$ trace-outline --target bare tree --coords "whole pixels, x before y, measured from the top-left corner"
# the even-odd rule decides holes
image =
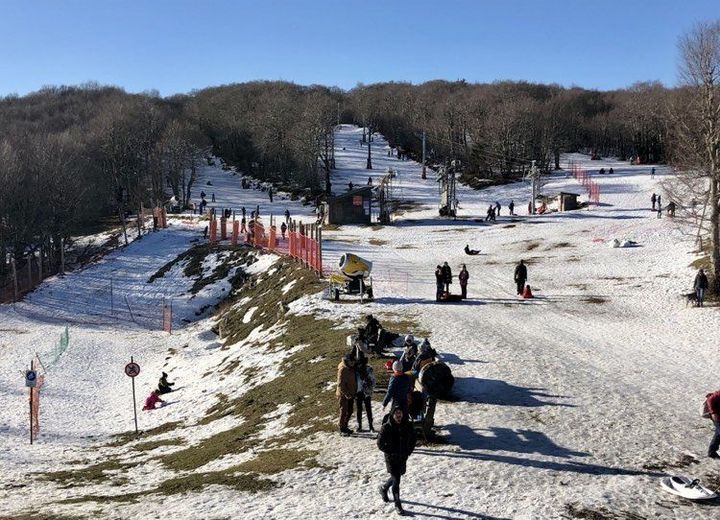
[[[681,57],[680,76],[685,87],[680,98],[681,104],[676,104],[673,112],[674,118],[673,161],[687,172],[683,184],[688,193],[700,194],[701,201],[707,204],[707,213],[701,221],[706,217],[710,233],[711,257],[714,278],[713,289],[716,294],[720,294],[720,21],[698,23],[688,34],[680,38],[679,47]]]

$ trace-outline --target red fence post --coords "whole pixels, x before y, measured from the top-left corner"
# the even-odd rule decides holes
[[[212,244],[217,242],[217,220],[213,218],[210,220],[209,229],[209,240]]]
[[[235,220],[234,219],[232,226],[233,227],[232,232],[232,245],[236,245],[238,244],[239,232],[239,221]]]

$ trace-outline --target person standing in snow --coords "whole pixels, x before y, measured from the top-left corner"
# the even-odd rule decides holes
[[[659,193],[657,196],[657,201],[658,211],[661,211],[662,205],[661,200],[661,196]]]
[[[244,206],[241,208],[242,218],[245,219],[246,215],[246,210]]]
[[[511,200],[508,207],[509,208],[509,212],[512,217],[514,214],[514,202],[515,201]]]
[[[160,391],[156,389],[148,396],[145,402],[143,409],[145,411],[153,410],[156,409],[156,403],[162,403],[161,406],[166,403],[160,397]]]
[[[469,277],[469,272],[468,272],[465,264],[462,264],[462,267],[458,277],[461,289],[461,295],[462,299],[467,299],[467,288]]]
[[[492,205],[490,205],[487,210],[486,215],[485,221],[487,222],[487,221],[491,220],[491,217],[493,209]]]
[[[346,355],[338,366],[336,396],[338,400],[340,409],[339,426],[339,432],[344,435],[352,434],[353,432],[348,427],[349,420],[352,413],[353,402],[357,392],[357,386],[355,370],[355,361],[350,355]]]
[[[441,298],[444,291],[444,285],[442,267],[437,264],[435,273],[436,279],[436,301],[441,301]]]
[[[413,334],[408,334],[405,338],[403,348],[404,346],[404,351],[400,358],[401,369],[403,373],[411,370],[417,356],[417,346]]]
[[[373,183],[371,175],[370,177],[369,175],[367,185],[369,186],[373,186]]]
[[[287,225],[284,221],[281,225],[280,230],[281,228],[281,236],[282,240],[285,240],[285,237],[287,229]]]
[[[656,200],[657,202],[657,197],[655,193],[652,193],[651,199],[652,207],[653,212],[655,210]]]
[[[651,178],[654,178],[656,169],[655,167],[652,167],[651,172]]]
[[[404,514],[400,498],[400,477],[406,473],[407,460],[414,450],[416,443],[416,435],[413,427],[410,423],[406,412],[401,407],[393,407],[390,413],[384,417],[382,427],[377,440],[377,446],[384,454],[386,468],[390,476],[388,480],[378,488],[384,502],[389,503],[388,491],[392,490],[394,505],[398,514]]]
[[[285,212],[285,222],[289,224],[291,219],[290,218],[290,214],[289,209],[286,209]]]
[[[704,295],[706,290],[709,286],[709,283],[703,269],[700,269],[695,278],[694,283],[694,288],[696,295],[696,306],[700,307],[704,307]]]
[[[412,389],[412,384],[409,376],[404,373],[401,360],[396,360],[392,366],[393,373],[390,378],[385,397],[382,404],[383,409],[392,402],[393,407],[400,407],[404,413],[408,414],[408,395]]]
[[[496,201],[495,205],[496,215],[499,216],[500,216],[501,206],[499,202],[500,201]]]
[[[362,431],[362,412],[364,407],[369,426],[369,431],[374,432],[371,398],[376,384],[373,368],[366,364],[362,369],[357,371],[357,385],[358,391],[356,395],[356,409],[357,431]]]
[[[524,291],[526,280],[527,282],[527,268],[522,259],[520,262],[516,267],[514,274],[514,281],[516,282],[517,294],[522,295]]]
[[[443,281],[445,288],[445,292],[449,293],[450,291],[449,287],[452,283],[452,272],[450,267],[447,261],[443,263],[442,269],[442,273]]]
[[[213,192],[211,196],[211,200],[214,204],[216,202],[216,198],[214,193]]]
[[[268,190],[269,200],[272,204],[273,200],[273,190],[271,185]]]

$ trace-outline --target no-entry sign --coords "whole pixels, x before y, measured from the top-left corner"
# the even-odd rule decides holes
[[[138,364],[134,362],[129,362],[125,367],[125,371],[126,375],[132,378],[138,376],[140,372],[140,368]]]

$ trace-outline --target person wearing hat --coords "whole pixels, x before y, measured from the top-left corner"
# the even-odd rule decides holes
[[[352,414],[353,402],[357,393],[357,387],[355,367],[355,359],[350,355],[346,355],[338,366],[336,396],[338,400],[340,409],[339,426],[340,434],[347,435],[354,433],[347,427]]]
[[[417,346],[414,337],[411,333],[405,336],[404,346],[404,351],[400,358],[400,362],[402,367],[402,371],[406,372],[411,369],[415,361],[417,354]]]
[[[162,371],[162,375],[159,381],[158,388],[159,393],[162,394],[169,393],[174,389],[170,388],[176,384],[173,382],[168,382],[167,377],[168,379],[168,374]]]
[[[384,502],[390,502],[387,492],[392,489],[393,499],[396,511],[400,515],[404,514],[400,498],[400,477],[406,473],[407,460],[414,450],[416,443],[416,435],[413,427],[409,421],[407,414],[401,407],[394,406],[389,414],[385,416],[377,442],[377,446],[384,454],[386,468],[391,477],[378,488]]]
[[[461,289],[461,298],[466,300],[467,296],[467,288],[469,277],[469,272],[467,271],[466,264],[462,264],[462,267],[458,277]]]
[[[156,389],[148,396],[144,404],[143,411],[147,411],[156,409],[156,404],[161,402],[161,406],[167,403],[160,398],[160,391]]]
[[[382,404],[384,409],[391,401],[394,408],[396,406],[401,408],[406,415],[408,412],[408,395],[411,390],[411,382],[410,378],[403,370],[402,361],[398,360],[393,363],[392,367],[393,373],[390,378],[385,397]]]

